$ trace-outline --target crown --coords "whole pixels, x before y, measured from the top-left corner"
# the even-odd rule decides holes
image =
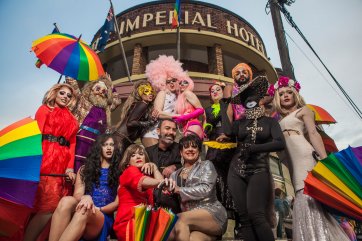
[[[276,90],[277,90],[282,87],[292,87],[296,89],[299,93],[299,91],[301,88],[300,84],[299,82],[289,78],[289,77],[284,76],[280,76],[278,80],[274,85],[270,85],[268,89],[268,93],[270,96],[274,96]]]

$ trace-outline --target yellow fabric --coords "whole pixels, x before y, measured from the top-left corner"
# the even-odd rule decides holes
[[[143,226],[145,215],[145,211],[147,206],[144,204],[140,204],[134,207],[134,215],[135,221],[134,223],[135,241],[137,241],[141,240]]]
[[[318,179],[319,179],[327,184],[331,187],[336,191],[359,207],[360,208],[362,208],[362,200],[356,195],[333,173],[321,162],[318,162],[316,166],[313,168],[312,172],[314,176],[318,177]]]
[[[28,137],[36,135],[41,134],[38,125],[36,121],[33,121],[29,123],[19,127],[13,130],[8,132],[2,136],[0,136],[0,146],[2,146],[15,141]]]
[[[229,149],[236,148],[237,144],[235,143],[223,143],[215,141],[204,141],[203,144],[209,147],[217,149]]]

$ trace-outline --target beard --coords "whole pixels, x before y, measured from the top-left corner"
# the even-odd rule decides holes
[[[98,107],[103,108],[107,107],[107,98],[102,96],[93,94],[91,93],[89,97],[89,101],[95,106]]]
[[[175,136],[170,134],[168,135],[161,135],[160,137],[160,141],[161,141],[166,144],[168,145],[172,145],[173,144],[175,140]]]
[[[248,83],[250,79],[250,77],[248,77],[242,80],[240,79],[242,78],[236,79],[235,78],[235,82],[238,83],[236,84],[240,86]]]

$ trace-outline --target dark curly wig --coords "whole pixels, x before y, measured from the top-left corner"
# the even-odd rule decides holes
[[[94,184],[98,187],[100,183],[99,178],[101,174],[102,145],[111,137],[115,143],[116,139],[112,134],[101,134],[96,140],[92,147],[83,167],[82,167],[80,172],[81,178],[85,185],[85,193],[91,193],[93,184]],[[118,168],[120,159],[120,154],[117,147],[117,143],[116,142],[113,155],[111,159],[108,176],[108,185],[115,193],[117,190],[119,179],[119,175],[120,173]]]

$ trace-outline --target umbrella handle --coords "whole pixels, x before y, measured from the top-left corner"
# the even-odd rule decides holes
[[[160,200],[161,198],[162,191],[166,184],[165,183],[164,181],[160,186],[155,189],[155,195],[157,198],[157,200]],[[156,202],[154,204],[154,208],[157,209],[160,207],[160,204]]]

